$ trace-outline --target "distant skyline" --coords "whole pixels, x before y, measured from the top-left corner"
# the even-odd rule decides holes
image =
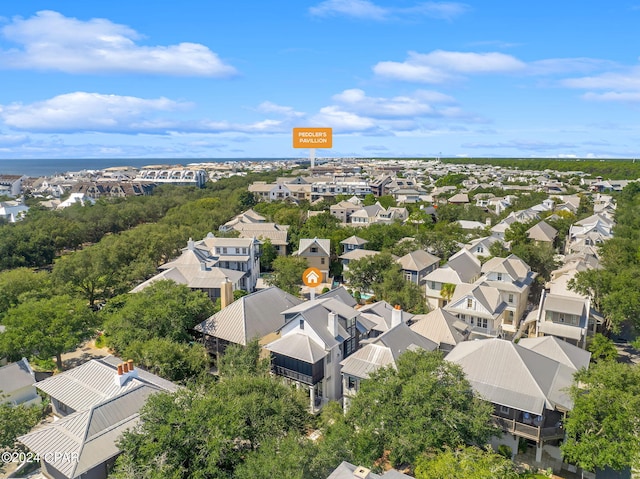
[[[640,2],[548,2],[446,2],[345,0],[212,2],[201,0],[138,2],[115,0],[108,2],[34,1],[3,4],[0,15],[0,158],[279,158],[308,157],[308,150],[291,148],[293,127],[333,127],[333,148],[316,152],[317,157],[475,157],[640,158]]]

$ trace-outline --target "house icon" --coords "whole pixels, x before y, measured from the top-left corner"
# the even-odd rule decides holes
[[[307,268],[304,272],[302,276],[303,282],[306,286],[311,286],[309,287],[317,286],[320,282],[322,277],[322,273],[316,268]]]

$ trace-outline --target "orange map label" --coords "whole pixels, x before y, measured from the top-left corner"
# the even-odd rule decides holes
[[[293,148],[332,148],[332,128],[293,128]]]

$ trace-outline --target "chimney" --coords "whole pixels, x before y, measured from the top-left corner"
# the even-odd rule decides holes
[[[191,251],[193,251],[195,248],[195,243],[192,238],[189,238],[187,245],[188,249]]]
[[[489,216],[487,219],[486,217],[485,224],[487,226],[491,226],[491,219]]]
[[[122,387],[131,378],[138,378],[138,373],[137,369],[134,369],[133,360],[128,360],[128,361],[121,363],[117,365],[117,371],[114,377],[116,385]]]
[[[400,306],[401,305],[396,304],[393,309],[392,311],[391,324],[391,328],[393,328],[397,326],[401,323],[402,323],[402,314],[403,312]]]
[[[233,302],[233,286],[229,278],[225,277],[224,281],[221,284],[221,309],[223,309]]]
[[[338,316],[336,313],[330,312],[328,315],[328,329],[330,333],[334,338],[338,338]]]

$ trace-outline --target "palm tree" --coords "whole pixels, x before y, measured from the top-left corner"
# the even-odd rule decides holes
[[[453,296],[455,291],[456,285],[451,283],[443,283],[440,294],[444,301],[445,301],[443,306],[450,302]]]

